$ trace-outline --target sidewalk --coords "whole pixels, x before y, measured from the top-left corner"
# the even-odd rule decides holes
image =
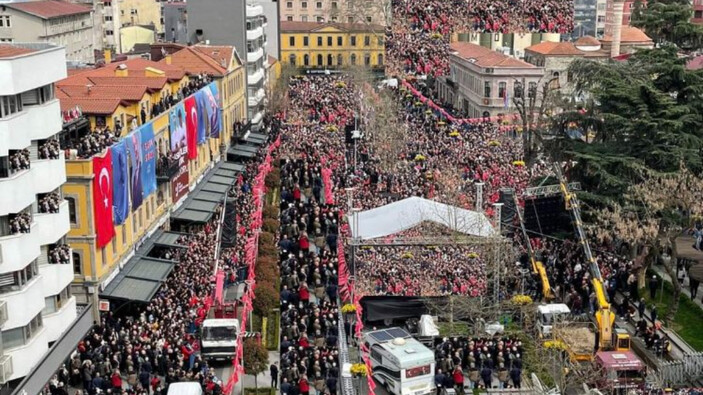
[[[255,388],[255,379],[253,375],[248,375],[244,374],[242,378],[242,384],[238,384],[235,389],[235,393],[239,393],[243,383],[243,388]],[[257,376],[259,388],[267,387],[271,387],[271,376],[268,366],[264,373]],[[268,351],[269,359],[269,366],[275,362],[280,362],[280,355],[278,351]],[[278,363],[279,368],[280,370],[280,363]]]
[[[658,265],[651,265],[650,269],[654,271],[660,279],[662,279],[670,283],[672,282],[670,276],[667,274],[665,269]],[[700,308],[703,310],[703,304],[702,297],[703,299],[703,294],[700,289],[701,287],[699,286],[698,294],[693,302]],[[689,299],[691,299],[690,287],[686,286],[687,287],[682,287],[681,294],[685,295]]]

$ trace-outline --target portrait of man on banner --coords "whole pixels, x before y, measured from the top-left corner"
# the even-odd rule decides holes
[[[113,201],[114,223],[119,225],[124,223],[129,213],[129,198],[128,169],[126,143],[122,140],[111,147],[110,149],[112,157],[113,177]]]
[[[208,120],[207,113],[207,99],[205,94],[203,90],[199,90],[194,95],[197,106],[198,119],[197,128],[197,143],[201,144],[205,142],[207,138],[207,130],[209,130]],[[208,89],[207,87],[203,89]]]
[[[178,171],[175,176],[171,178],[171,185],[172,201],[176,203],[186,196],[189,190],[189,180],[187,151],[186,132],[186,117],[185,106],[181,103],[173,108],[169,115],[169,127],[171,135],[171,142],[170,142],[173,158],[178,164]]]
[[[141,151],[142,157],[142,183],[143,195],[145,198],[151,195],[156,189],[156,147],[154,139],[153,125],[149,123],[143,126],[140,130]]]
[[[220,133],[221,126],[219,98],[219,94],[215,83],[213,83],[202,90],[206,97],[206,104],[209,128],[209,134],[211,138],[218,138]]]
[[[175,106],[171,111],[169,115],[170,141],[171,150],[174,154],[182,148],[186,147],[186,117],[184,105],[182,103]]]
[[[142,161],[141,144],[140,131],[138,130],[125,137],[126,145],[131,165],[130,182],[132,208],[132,212],[141,206],[143,200],[142,179]]]

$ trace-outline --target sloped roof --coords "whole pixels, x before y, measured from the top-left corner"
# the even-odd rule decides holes
[[[30,49],[12,45],[2,44],[4,45],[0,45],[0,58],[10,58],[31,53],[36,52],[35,50]]]
[[[621,31],[621,43],[653,43],[650,37],[646,35],[643,31],[635,27],[629,26],[622,26]],[[613,42],[613,36],[606,35],[600,40],[603,42]]]
[[[592,36],[582,36],[574,42],[575,45],[580,46],[594,46],[601,45],[600,41],[594,37]]]
[[[242,64],[237,54],[236,50],[234,46],[221,46],[209,45],[197,44],[192,47],[199,52],[211,58],[220,64],[224,61],[225,66],[223,67],[227,68],[231,61],[233,56],[237,56],[238,64],[240,65]]]
[[[161,90],[166,85],[167,79],[166,77],[146,77],[140,76],[136,77],[130,76],[126,77],[106,76],[88,76],[87,79],[97,85],[141,85],[145,86],[152,91]],[[77,77],[81,77],[80,73]]]
[[[545,41],[525,48],[525,50],[537,53],[544,55],[555,56],[579,56],[583,52],[576,48],[574,44],[569,42],[555,42]]]
[[[60,97],[60,106],[62,111],[69,110],[79,106],[83,114],[98,115],[106,115],[113,114],[120,104],[121,100],[116,98],[114,99],[88,99],[80,98]]]
[[[75,98],[98,99],[109,99],[118,98],[125,101],[140,101],[147,92],[147,87],[144,85],[97,85],[88,87],[88,84],[84,85],[61,85],[57,88],[68,97]]]
[[[479,45],[465,42],[455,42],[451,44],[451,49],[460,57],[467,60],[474,59],[473,63],[479,66],[484,67],[501,68],[499,67],[510,68],[535,68],[536,66],[492,50]]]
[[[3,6],[33,15],[45,19],[50,19],[58,17],[73,15],[90,13],[93,10],[89,7],[78,4],[71,3],[63,1],[51,0],[45,0],[43,1],[33,1],[8,3],[4,3]]]
[[[342,31],[351,32],[385,32],[385,28],[381,25],[360,23],[356,24],[350,23],[322,22],[312,22],[290,21],[280,21],[280,32],[284,33],[287,32],[313,32],[327,27],[331,27]]]
[[[412,197],[358,213],[358,226],[353,225],[354,220],[353,216],[349,215],[350,228],[359,232],[353,236],[366,240],[392,235],[414,227],[426,221],[438,223],[458,232],[474,236],[487,237],[495,235],[495,231],[487,217],[483,213],[467,210],[418,197]]]
[[[191,47],[186,47],[172,54],[171,55],[171,64],[182,67],[188,73],[192,75],[193,74],[205,73],[210,75],[221,76],[225,75],[226,69],[212,58],[198,51]],[[164,58],[159,62],[165,64],[167,60]]]

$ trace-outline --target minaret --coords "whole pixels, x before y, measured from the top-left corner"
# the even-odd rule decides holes
[[[621,36],[623,16],[624,0],[613,0],[613,16],[612,35],[611,58],[619,56],[620,52]]]

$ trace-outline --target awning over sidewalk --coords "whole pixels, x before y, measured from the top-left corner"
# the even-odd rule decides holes
[[[184,249],[188,247],[179,243],[178,245],[178,240],[183,234],[176,232],[162,232],[154,235],[155,239],[156,239],[154,243],[156,245],[173,248],[182,248]]]
[[[228,150],[228,156],[245,158],[247,159],[255,157],[256,153],[256,151],[252,152],[244,147],[248,147],[244,145],[236,145],[234,146]]]
[[[207,174],[194,191],[189,194],[185,201],[171,216],[171,220],[188,224],[202,225],[209,221],[219,205],[224,199],[225,195],[235,182],[237,178],[237,174],[244,170],[244,166],[240,164],[225,162],[220,162],[213,169],[209,170]]]
[[[148,303],[154,296],[161,285],[166,279],[175,266],[176,262],[172,261],[147,257],[148,256],[137,255],[128,261],[128,262],[113,281],[109,284],[101,294],[101,297],[110,299],[127,300]]]

